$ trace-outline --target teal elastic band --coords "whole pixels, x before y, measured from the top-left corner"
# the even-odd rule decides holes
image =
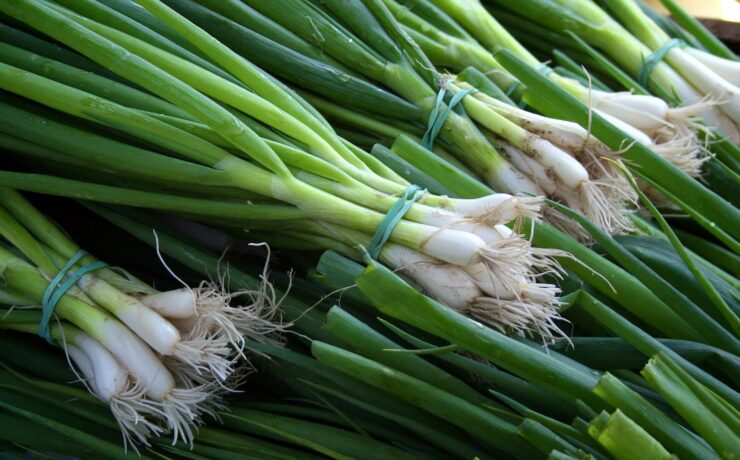
[[[680,39],[675,38],[666,42],[659,48],[645,58],[639,70],[637,81],[642,87],[647,87],[651,75],[654,68],[666,55],[670,50],[676,47],[683,47],[686,43]]]
[[[537,68],[537,72],[544,76],[544,77],[548,77],[550,73],[552,73],[554,70],[546,64],[545,63],[541,63]]]
[[[511,96],[514,92],[521,84],[521,82],[517,80],[514,80],[504,92],[505,92],[506,96]]]
[[[372,259],[377,259],[382,248],[389,238],[394,229],[410,208],[426,191],[415,185],[410,185],[406,190],[401,198],[399,198],[389,210],[384,218],[380,223],[368,246],[367,251]]]
[[[69,274],[69,270],[83,257],[88,253],[83,250],[79,250],[66,263],[49,283],[42,297],[41,305],[42,309],[42,317],[40,322],[38,335],[46,339],[50,344],[54,344],[50,331],[49,324],[54,311],[57,304],[64,294],[84,275],[95,270],[109,266],[105,263],[100,261],[88,264]]]
[[[454,95],[445,109],[441,110],[442,105],[447,91],[446,88],[441,88],[437,96],[434,107],[429,117],[427,129],[421,141],[422,146],[430,150],[432,149],[435,140],[442,128],[450,113],[454,108],[467,94],[478,92],[473,88],[468,88],[459,92]]]

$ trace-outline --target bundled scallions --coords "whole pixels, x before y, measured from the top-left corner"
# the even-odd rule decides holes
[[[647,16],[633,0],[610,0],[605,3],[639,40],[654,52],[664,47],[670,46],[663,59],[704,98],[715,101],[718,108],[727,118],[722,118],[721,125],[715,125],[736,143],[740,143],[740,88],[737,84],[740,67],[736,61],[730,61],[707,53],[687,45],[671,46],[671,38],[651,19]],[[690,94],[678,94],[686,102],[692,102]],[[592,7],[594,16],[598,14],[598,10]]]
[[[619,170],[613,166],[612,160],[619,157],[586,130],[575,123],[543,117],[512,106],[483,93],[479,92],[463,99],[463,103],[468,113],[498,136],[494,141],[509,161],[547,193],[551,197],[559,199],[588,216],[591,221],[611,233],[619,233],[632,228],[627,215],[636,197]],[[570,226],[567,219],[558,221],[562,226],[577,234],[579,228]],[[463,89],[472,87],[464,83],[459,86]]]
[[[610,92],[595,88],[563,75],[542,63],[526,48],[477,0],[467,0],[460,2],[441,0],[386,0],[390,8],[435,64],[459,71],[471,67],[480,71],[513,97],[521,95],[522,87],[496,59],[492,53],[502,49],[509,50],[529,65],[539,69],[551,80],[586,104],[639,142],[649,147],[693,176],[697,176],[702,162],[709,158],[698,134],[707,129],[699,123],[697,116],[712,106],[711,101],[673,108],[660,97],[626,92]]]
[[[126,442],[135,441],[146,444],[149,437],[169,432],[174,441],[193,442],[194,427],[223,408],[222,395],[232,389],[244,372],[245,337],[265,342],[279,339],[272,334],[281,328],[273,322],[277,306],[262,292],[253,293],[253,304],[240,307],[229,304],[242,293],[225,294],[213,283],[205,283],[199,287],[160,292],[131,276],[103,266],[80,250],[75,243],[17,193],[8,189],[0,189],[0,233],[14,248],[0,248],[4,296],[2,302],[16,308],[3,312],[0,327],[45,335],[45,326],[50,328],[49,337],[54,344],[65,349],[91,391],[108,404],[120,427]],[[68,279],[75,281],[66,291],[58,286]],[[94,271],[85,272],[85,267],[96,267]],[[43,315],[35,308],[43,305]]]
[[[612,115],[623,113],[628,117],[624,121],[635,120],[635,125],[660,129],[659,123],[665,122],[678,127],[675,134],[678,139],[684,132],[683,128],[692,126],[691,115],[697,115],[711,127],[717,130],[736,143],[740,142],[735,110],[737,87],[725,80],[680,47],[668,47],[663,60],[655,60],[650,69],[643,69],[645,60],[653,60],[652,54],[668,44],[669,38],[652,20],[643,13],[634,1],[611,1],[606,3],[635,35],[630,34],[627,29],[591,0],[578,0],[562,2],[553,2],[546,0],[529,0],[517,6],[517,14],[524,14],[531,20],[547,28],[559,31],[569,30],[593,46],[603,51],[618,65],[634,78],[640,79],[642,73],[649,72],[643,84],[666,101],[676,105],[689,104],[686,110],[670,110],[665,103],[653,100],[640,100],[636,96],[626,97],[616,96],[620,104],[615,106],[603,105],[603,109],[613,110]],[[493,2],[507,9],[511,9],[510,5],[499,1]],[[729,69],[734,64],[728,62]]]
[[[104,164],[116,177],[96,177],[89,182],[66,181],[46,176],[26,177],[6,172],[0,182],[28,190],[70,195],[179,212],[206,222],[245,228],[300,232],[350,247],[367,243],[410,184],[371,156],[340,138],[311,106],[281,84],[160,2],[141,2],[145,7],[230,73],[225,77],[120,31],[52,3],[23,1],[0,8],[15,18],[55,38],[162,99],[141,98],[164,109],[155,113],[141,106],[137,90],[128,86],[110,94],[99,89],[110,80],[49,60],[47,64],[64,71],[47,78],[22,51],[6,49],[10,62],[0,65],[0,87],[28,100],[0,106],[8,123],[2,128],[4,145],[59,175],[90,180],[88,168]],[[550,257],[566,255],[560,250],[536,249],[520,235],[501,226],[506,223],[538,218],[540,198],[495,194],[471,201],[419,192],[418,198],[390,229],[385,260],[400,267],[410,263],[395,253],[412,254],[416,260],[441,265],[467,275],[466,284],[480,286],[467,299],[494,298],[457,304],[461,308],[477,303],[479,312],[489,307],[493,311],[478,315],[496,317],[505,303],[507,319],[519,314],[523,319],[499,321],[502,325],[548,335],[556,301],[557,288],[537,282],[542,273],[558,272],[558,265]],[[418,272],[419,285],[436,286],[437,280],[423,271]],[[171,195],[145,192],[154,183],[176,191]],[[117,191],[91,182],[123,183],[129,191]],[[546,313],[534,315],[529,311],[540,308]],[[127,137],[109,136],[109,129]]]
[[[474,234],[486,242],[488,248],[481,261],[461,266],[449,263],[398,244],[388,243],[379,252],[378,259],[410,280],[424,292],[450,307],[480,320],[504,332],[546,338],[564,335],[555,321],[559,318],[557,310],[559,290],[555,285],[541,281],[542,275],[562,276],[560,265],[551,257],[568,256],[560,250],[537,248],[505,224],[525,218],[537,218],[541,200],[498,194],[491,197],[500,200],[500,204],[492,209],[485,222],[474,219],[464,219],[452,224],[452,228]],[[305,242],[307,248],[331,249],[361,261],[363,256],[354,249],[355,244],[370,245],[370,238],[350,229],[326,223],[302,222],[299,229],[289,225],[280,225],[271,233],[262,232],[257,234],[278,246],[295,244],[295,240]],[[491,221],[490,215],[499,215],[497,224]]]
[[[261,2],[246,2],[250,5],[233,5],[233,14],[211,2],[170,2],[173,8],[231,45],[245,56],[253,57],[253,53],[239,45],[239,38],[272,41],[285,61],[296,58],[290,48],[296,49],[296,41],[323,50],[332,61],[312,62],[310,83],[320,81],[315,85],[308,84],[303,73],[282,68],[274,70],[289,80],[321,95],[307,95],[325,116],[356,129],[385,135],[391,132],[415,134],[416,126],[429,123],[433,113],[444,113],[446,117],[440,120],[438,145],[452,153],[473,172],[497,190],[511,194],[522,193],[536,195],[553,192],[553,187],[526,171],[520,171],[489,138],[488,130],[516,147],[535,162],[545,164],[538,168],[569,177],[568,194],[578,198],[568,200],[569,205],[594,218],[598,225],[614,233],[628,228],[624,195],[629,195],[627,188],[615,186],[601,174],[590,178],[590,172],[554,143],[482,106],[465,96],[462,101],[466,114],[450,109],[450,97],[458,92],[435,68],[419,47],[399,29],[400,25],[381,2],[351,2],[345,5],[327,4],[324,10],[308,0],[285,0],[268,5]],[[408,129],[391,121],[379,123],[360,111],[389,113],[413,123]],[[343,85],[351,91],[357,112],[327,103],[324,98],[338,99],[345,96]],[[280,24],[280,31],[254,27],[254,21],[270,21],[266,17]],[[371,102],[383,96],[397,110],[391,111]],[[482,47],[479,52],[486,63],[496,62]],[[436,103],[439,88],[448,92],[448,98]],[[324,85],[331,85],[342,91],[328,92]],[[328,81],[332,75],[340,75],[340,82]],[[368,79],[374,86],[358,82],[357,78]],[[306,59],[290,61],[306,66]],[[550,195],[562,200],[562,193]],[[286,40],[286,33],[291,34],[292,40]],[[609,169],[601,167],[599,174]]]

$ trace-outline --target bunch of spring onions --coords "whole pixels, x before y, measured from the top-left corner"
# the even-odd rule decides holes
[[[607,10],[590,1],[551,2],[538,0],[524,3],[517,11],[543,26],[558,31],[569,30],[596,48],[605,53],[625,71],[645,87],[669,101],[696,106],[687,108],[690,113],[696,113],[710,126],[726,136],[737,145],[740,141],[737,114],[739,104],[737,98],[737,57],[725,48],[723,53],[710,53],[697,48],[693,43],[677,43],[666,48],[665,56],[657,61],[646,76],[640,76],[644,62],[654,53],[670,43],[671,39],[640,7],[634,0],[603,2]],[[645,105],[641,110],[659,119],[665,111],[657,106]],[[504,8],[511,9],[505,2],[492,2]]]
[[[331,2],[323,6],[304,0],[287,0],[268,5],[263,2],[167,2],[175,9],[245,56],[300,87],[321,95],[306,94],[306,98],[332,120],[376,133],[386,134],[393,131],[421,136],[419,131],[435,113],[443,112],[447,115],[434,130],[444,151],[449,150],[461,162],[494,188],[507,193],[547,194],[586,214],[603,228],[613,232],[620,232],[630,227],[626,214],[634,196],[608,160],[614,153],[582,128],[571,123],[540,117],[487,97],[481,92],[461,100],[467,114],[448,110],[449,97],[472,88],[436,71],[427,57],[404,32],[382,2],[337,4]],[[404,120],[407,124],[383,123],[368,119],[366,115],[331,104],[327,99],[340,103],[349,97],[356,109]],[[248,40],[261,41],[260,50],[241,45]],[[448,95],[442,104],[435,103],[440,88]],[[269,47],[283,56],[257,55]],[[300,56],[304,48],[314,48],[313,54]]]
[[[287,350],[266,345],[258,348],[271,358],[261,370],[269,389],[259,401],[239,400],[233,415],[223,414],[224,424],[229,429],[274,439],[327,456],[348,455],[360,458],[376,458],[374,454],[352,448],[359,440],[344,444],[349,434],[325,428],[324,434],[306,439],[319,414],[282,398],[296,399],[331,410],[339,416],[336,428],[347,426],[401,449],[392,455],[440,458],[542,458],[545,454],[558,458],[635,458],[665,458],[672,454],[690,458],[729,458],[740,442],[734,430],[738,414],[725,409],[737,403],[738,395],[730,381],[737,366],[736,354],[685,340],[658,340],[595,297],[579,289],[569,290],[567,314],[571,314],[579,337],[561,340],[546,350],[535,343],[508,338],[458,314],[424,296],[381,265],[372,263],[366,268],[335,253],[325,253],[316,268],[316,278],[331,289],[344,288],[337,307],[328,302],[310,308],[297,299],[295,290],[282,306],[301,336]],[[95,212],[153,246],[156,242],[149,229],[159,229],[161,250],[199,272],[218,270],[219,252],[211,253],[181,239],[158,219],[121,209],[117,211],[94,206]],[[254,283],[242,271],[229,267],[232,290]],[[280,408],[281,414],[300,417],[307,428],[301,430],[299,421],[264,413]],[[310,338],[311,357],[306,354],[303,339]],[[378,456],[389,455],[383,445],[376,445]],[[302,282],[299,289],[313,294],[312,287]],[[213,438],[208,432],[203,441],[209,446]],[[372,420],[393,431],[373,427]],[[671,263],[682,264],[674,251]],[[606,329],[615,336],[602,337]],[[568,340],[577,342],[574,350]]]
[[[612,92],[598,82],[598,77],[582,74],[578,65],[567,69],[560,67],[553,69],[542,63],[505,28],[497,21],[496,17],[506,18],[512,15],[505,11],[493,16],[478,0],[461,2],[420,0],[386,1],[403,26],[436,65],[462,72],[464,78],[468,67],[479,70],[495,82],[512,98],[522,97],[523,89],[492,54],[501,49],[508,50],[530,65],[541,70],[548,78],[624,131],[634,139],[646,145],[691,175],[698,176],[701,165],[708,157],[696,132],[699,127],[691,116],[701,112],[706,105],[672,108],[663,100],[658,97],[628,92]],[[563,54],[558,52],[557,57],[568,58]],[[563,42],[562,38],[554,43]]]
[[[171,434],[173,442],[192,443],[196,427],[223,408],[222,396],[231,391],[245,374],[245,340],[276,341],[280,325],[273,323],[277,306],[266,290],[227,294],[217,283],[205,282],[197,287],[160,292],[125,272],[97,264],[95,269],[72,279],[66,291],[57,282],[63,283],[77,271],[97,262],[93,257],[84,253],[69,237],[14,190],[0,189],[0,234],[6,242],[0,249],[2,285],[0,300],[6,307],[0,315],[0,328],[44,336],[67,354],[88,390],[108,406],[123,435],[124,445],[147,444],[150,437]],[[231,299],[242,294],[250,295],[251,304],[242,306],[230,306]],[[48,312],[39,308],[51,301]]]
[[[258,348],[270,357],[243,393],[233,394],[231,411],[220,413],[223,426],[202,426],[192,448],[181,444],[171,446],[157,438],[144,456],[162,455],[224,457],[242,455],[296,458],[482,458],[590,458],[666,458],[672,454],[690,458],[727,458],[737,447],[736,414],[726,409],[737,402],[730,387],[707,378],[716,375],[726,379],[738,365],[731,359],[720,369],[705,358],[709,352],[721,357],[721,352],[685,340],[657,340],[585,292],[570,297],[568,308],[589,316],[575,321],[581,328],[594,321],[616,335],[609,337],[578,336],[576,351],[564,340],[547,351],[536,344],[510,339],[457,315],[423,296],[378,264],[367,269],[335,254],[325,254],[317,268],[324,282],[343,286],[348,277],[360,287],[344,294],[341,307],[309,307],[291,294],[283,305],[301,335],[286,349],[264,344]],[[14,421],[0,439],[11,439],[15,446],[0,442],[3,453],[20,447],[90,458],[125,458],[111,439],[111,422],[77,389],[64,384],[65,360],[38,350],[47,366],[32,366],[12,353],[23,353],[19,339],[0,335],[3,389],[2,420]],[[116,211],[95,206],[96,212],[154,246],[157,242],[150,230],[157,227],[160,250],[204,274],[219,269],[221,256],[173,237],[160,222],[126,210]],[[231,266],[227,278],[232,290],[250,289],[260,281]],[[46,396],[51,403],[44,408],[38,404]],[[44,436],[27,436],[18,427]],[[309,354],[303,338],[312,338]],[[368,311],[369,303],[379,310]],[[465,349],[468,356],[454,352]]]
[[[172,2],[172,6],[236,51],[274,74],[300,87],[303,95],[338,127],[341,133],[362,142],[369,132],[374,140],[391,140],[404,133],[420,139],[435,105],[435,90],[445,87],[448,98],[458,90],[434,66],[391,12],[400,10],[387,1],[388,8],[375,2],[366,5],[356,2],[316,5],[309,1],[285,0],[268,6],[262,2]],[[489,106],[475,102],[484,95],[477,93],[463,97],[461,104],[474,107],[475,115],[452,111],[439,131],[439,140],[434,145],[435,152],[459,167],[468,169],[498,190],[528,193],[556,192],[569,198],[568,204],[586,214],[603,228],[617,232],[630,226],[624,216],[624,205],[635,197],[603,156],[619,156],[640,164],[639,173],[648,175],[652,186],[688,203],[701,194],[708,200],[711,193],[686,183],[686,178],[668,165],[650,158],[656,153],[633,144],[637,141],[694,173],[702,162],[695,134],[677,136],[684,140],[669,141],[660,149],[646,134],[601,112],[618,126],[609,134],[596,133],[591,127],[603,119],[589,108],[589,118],[580,120],[559,111],[574,103],[568,100],[547,115],[578,122],[582,128],[552,120],[543,132],[543,119],[528,120],[514,109],[496,109],[510,114],[507,120]],[[503,85],[513,79],[498,67],[483,46],[469,46],[491,79]],[[541,162],[542,153],[530,151],[533,156],[519,154],[523,147],[540,146],[541,132],[557,139],[557,151],[545,147],[545,166]],[[416,1],[413,10],[429,12],[436,26],[449,32],[455,28],[427,8],[429,2]],[[541,111],[547,102],[531,94],[534,88],[515,85],[533,107]],[[518,170],[496,150],[494,143],[506,145],[524,172]],[[631,97],[625,105],[666,104],[654,98]],[[541,68],[527,53],[516,53],[531,65]],[[566,150],[581,160],[582,165],[559,154]],[[481,93],[490,93],[477,78],[474,84]],[[438,49],[428,52],[433,57],[450,54]],[[534,134],[521,127],[525,125],[535,125]],[[512,39],[510,48],[524,49]],[[577,190],[595,190],[599,192],[580,194]],[[433,28],[422,26],[426,33],[433,34]],[[606,150],[596,138],[609,146]],[[533,177],[543,184],[533,184]]]
[[[6,94],[2,97],[3,145],[31,160],[30,167],[89,182],[70,181],[52,177],[4,173],[2,182],[27,190],[87,197],[98,200],[176,211],[214,224],[245,229],[261,229],[320,242],[325,247],[365,245],[410,183],[373,157],[339,137],[319,114],[296,94],[161,2],[142,2],[153,14],[228,72],[206,68],[163,48],[175,49],[174,44],[159,47],[52,2],[21,2],[2,6],[5,13],[71,47],[102,66],[159,97],[49,58],[42,58],[10,45],[3,45],[3,62],[0,66],[0,87],[25,99]],[[454,308],[473,312],[499,326],[542,334],[559,333],[551,319],[556,315],[557,287],[539,280],[543,275],[560,271],[552,255],[565,255],[561,250],[536,248],[505,224],[538,219],[541,198],[494,194],[469,201],[424,192],[392,229],[379,257],[385,262],[408,273],[414,281]],[[126,186],[126,193],[94,183],[103,182]],[[111,176],[97,178],[96,169],[104,166]],[[120,29],[144,29],[130,21]],[[100,4],[86,3],[79,8],[103,8]]]

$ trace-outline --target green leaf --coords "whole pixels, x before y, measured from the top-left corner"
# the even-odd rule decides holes
[[[637,194],[645,207],[649,210],[653,217],[659,224],[663,232],[671,243],[685,265],[694,276],[706,292],[712,302],[728,323],[732,331],[736,334],[740,334],[740,318],[729,306],[722,297],[717,289],[699,268],[695,260],[691,257],[670,226],[662,215],[652,203],[645,193],[639,188],[631,174],[622,166],[620,165],[629,183]]]
[[[0,407],[18,416],[39,424],[72,439],[76,442],[97,452],[105,458],[118,459],[124,459],[131,458],[133,454],[127,455],[120,446],[111,443],[73,427],[15,406],[5,401],[0,401]]]
[[[322,342],[314,341],[311,348],[314,355],[320,361],[348,375],[362,375],[365,382],[440,417],[482,439],[488,440],[493,446],[518,458],[537,458],[531,448],[519,438],[514,427],[491,413],[446,392],[405,374],[394,370],[376,362]]]
[[[430,363],[423,358],[412,354],[388,352],[388,349],[400,349],[399,345],[337,306],[333,306],[326,315],[325,329],[342,339],[348,346],[343,348],[409,375],[465,400],[477,405],[495,404],[489,400],[457,378]]]
[[[601,230],[582,215],[567,207],[553,201],[548,200],[548,204],[577,222],[593,237],[595,242],[623,267],[627,271],[634,274],[643,284],[661,298],[666,303],[654,304],[652,310],[662,310],[666,317],[681,318],[689,324],[703,337],[703,341],[735,353],[740,352],[740,344],[734,335],[695,304],[679,290],[662,278],[638,258],[623,247],[607,233]]]
[[[619,409],[610,415],[604,412],[591,422],[589,426],[589,434],[608,450],[618,460],[629,460],[637,458],[648,460],[666,460],[671,457],[670,453],[656,440],[636,423],[622,413]]]
[[[483,357],[519,376],[532,381],[557,394],[570,399],[581,398],[598,405],[598,401],[591,396],[591,389],[598,379],[598,374],[585,373],[580,367],[575,367],[538,350],[495,331],[440,304],[420,293],[383,266],[373,263],[357,279],[357,285],[371,300],[374,306],[386,315],[396,318],[427,332],[443,338]]]
[[[235,428],[267,437],[286,441],[306,447],[328,456],[339,459],[358,458],[369,459],[400,458],[415,458],[402,450],[353,432],[314,422],[308,422],[304,420],[235,407],[231,412],[221,414],[227,427]]]
[[[740,437],[738,433],[740,429],[740,417],[736,408],[719,399],[678,367],[671,363],[667,356],[659,354],[652,358],[641,374],[658,390],[678,413],[717,451],[721,458],[732,458],[740,449]]]
[[[618,409],[635,422],[669,450],[682,458],[713,459],[718,458],[712,449],[708,447],[705,443],[640,396],[617,378],[606,372],[594,389],[594,393],[598,395]]]
[[[650,357],[659,352],[664,352],[677,362],[681,363],[681,366],[690,372],[704,384],[733,403],[740,403],[740,395],[735,390],[678,355],[665,345],[634,325],[591,295],[585,292],[581,292],[577,301],[578,306],[586,311],[611,331],[624,339],[646,356]]]

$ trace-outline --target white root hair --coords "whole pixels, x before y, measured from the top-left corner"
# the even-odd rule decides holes
[[[173,361],[178,361],[191,369],[194,381],[198,375],[210,379],[214,378],[220,382],[224,382],[233,371],[234,353],[226,337],[219,334],[208,334],[201,337],[194,337],[187,340],[182,340],[176,344],[173,355],[165,358],[165,364],[169,364]]]
[[[697,133],[702,132],[711,133],[711,128],[707,127],[700,119],[701,114],[726,102],[711,96],[706,96],[694,103],[669,108],[666,115],[666,125],[663,127],[669,129],[666,133],[671,130],[680,135],[692,132],[695,137]]]
[[[634,201],[630,199],[629,195],[623,192],[627,189],[631,190],[630,186],[620,188],[619,184],[608,181],[587,181],[580,184],[578,189],[579,195],[583,203],[582,210],[586,217],[597,226],[611,234],[617,234],[632,231],[634,226],[629,218],[630,209],[626,204]]]
[[[482,256],[492,284],[503,286],[505,293],[500,296],[481,296],[472,303],[469,308],[470,315],[503,332],[514,332],[527,335],[537,335],[544,339],[565,335],[558,327],[556,321],[560,318],[556,308],[559,304],[558,297],[560,289],[553,284],[537,282],[537,278],[549,274],[561,279],[564,271],[555,257],[573,257],[564,251],[546,248],[533,248],[529,241],[517,234],[513,234],[499,242],[491,243]]]
[[[525,298],[514,300],[504,300],[491,297],[480,297],[470,307],[470,315],[476,319],[487,324],[503,333],[513,333],[533,337],[538,337],[546,341],[558,337],[568,337],[557,324],[557,320],[563,320],[555,307],[558,305],[557,301],[547,304],[543,304],[535,300],[529,300]]]
[[[217,415],[214,406],[214,391],[208,384],[189,388],[174,387],[163,401],[150,401],[151,410],[165,427],[163,432],[172,434],[172,446],[181,441],[192,446],[197,426],[203,423],[203,415],[211,415],[214,419]]]
[[[250,243],[250,246],[265,246],[267,253],[262,272],[259,277],[260,283],[256,289],[244,289],[228,293],[225,287],[229,284],[228,270],[220,271],[218,283],[204,281],[196,291],[197,316],[195,329],[216,330],[228,336],[231,344],[242,354],[245,338],[262,343],[281,344],[279,335],[288,326],[281,323],[280,306],[288,294],[292,280],[292,272],[290,276],[290,283],[284,294],[280,296],[269,279],[269,267],[271,255],[270,247],[265,243]],[[241,303],[237,306],[232,306],[233,300],[248,299],[248,303]]]
[[[670,141],[656,143],[653,149],[656,153],[692,177],[699,177],[702,172],[702,165],[712,157],[703,144],[693,134],[687,134],[683,136],[675,136]]]
[[[581,242],[588,242],[592,236],[577,222],[554,207],[547,207],[544,211],[547,221],[560,230],[568,235]]]
[[[707,141],[703,142],[699,137],[698,133],[710,134],[710,129],[700,121],[700,114],[707,110],[720,104],[720,101],[706,97],[696,103],[668,109],[665,125],[648,133],[655,144],[652,148],[659,155],[667,160],[692,177],[700,177],[702,164],[711,158]]]
[[[532,247],[528,240],[517,234],[513,234],[496,242],[491,242],[481,250],[481,256],[490,276],[494,278],[510,292],[518,292],[520,280],[531,280],[549,274],[560,278],[565,272],[555,257],[569,257],[570,255],[564,251],[555,249]]]
[[[125,446],[131,445],[136,451],[136,442],[149,447],[149,438],[163,434],[164,430],[157,422],[159,414],[151,400],[147,399],[144,386],[129,378],[129,384],[127,389],[111,398],[107,402],[123,436]]]
[[[544,197],[540,196],[529,197],[516,195],[488,209],[478,217],[473,219],[473,221],[487,225],[492,226],[512,221],[507,216],[516,215],[513,226],[515,230],[520,229],[526,218],[536,223],[541,221],[542,213],[542,209],[544,202]]]

